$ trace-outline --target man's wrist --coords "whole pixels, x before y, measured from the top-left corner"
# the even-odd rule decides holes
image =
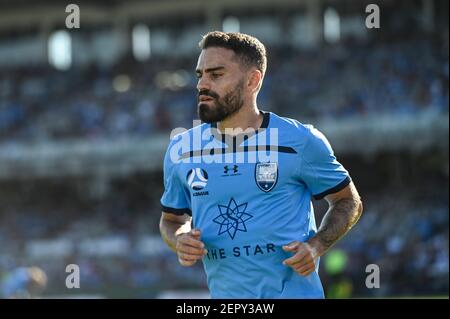
[[[324,255],[328,248],[324,246],[319,237],[316,235],[307,241],[308,244],[312,249],[314,253],[315,254],[319,257],[321,257],[323,255]]]

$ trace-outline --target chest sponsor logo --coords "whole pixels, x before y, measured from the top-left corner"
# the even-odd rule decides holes
[[[238,231],[243,232],[247,232],[246,222],[254,217],[246,211],[248,203],[238,204],[236,202],[232,197],[227,206],[223,205],[218,205],[219,211],[219,215],[212,220],[219,225],[219,230],[218,235],[221,235],[225,233],[229,235],[231,239],[234,239]]]
[[[229,258],[252,257],[262,255],[266,255],[275,253],[278,249],[274,243],[261,243],[254,245],[248,245],[238,246],[223,248],[216,248],[218,247],[210,248],[208,246],[208,252],[206,256],[208,260],[214,261],[215,260],[219,260]]]

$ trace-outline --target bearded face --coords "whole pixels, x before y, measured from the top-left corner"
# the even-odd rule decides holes
[[[242,94],[243,90],[244,81],[240,80],[238,84],[232,89],[227,92],[222,96],[211,90],[205,89],[200,91],[198,95],[198,114],[200,119],[204,122],[209,123],[220,122],[240,110],[244,103]]]
[[[198,81],[197,85],[198,95],[198,114],[200,119],[204,122],[209,123],[220,122],[224,120],[237,112],[243,107],[245,98],[245,80],[248,75],[246,69],[242,67],[242,61],[236,57],[234,52],[228,49],[217,47],[213,47],[202,50],[200,54],[196,69]]]

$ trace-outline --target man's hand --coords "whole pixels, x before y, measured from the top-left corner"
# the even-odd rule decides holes
[[[193,229],[186,233],[182,233],[176,236],[176,250],[179,261],[181,265],[186,266],[191,266],[194,264],[205,255],[207,254],[204,243],[200,239],[201,232],[197,229]]]
[[[294,253],[293,256],[283,261],[283,264],[292,267],[295,272],[303,276],[307,276],[314,271],[319,257],[323,255],[343,236],[349,231],[358,220],[362,214],[363,206],[359,195],[352,181],[351,183],[341,190],[336,193],[330,194],[325,197],[330,206],[324,217],[317,233],[305,243],[295,241],[283,247],[285,251]]]
[[[307,276],[311,274],[315,270],[317,262],[319,255],[316,249],[312,246],[310,244],[296,241],[294,241],[287,245],[283,246],[283,250],[294,253],[293,256],[283,261],[283,265],[290,266],[297,273],[302,276]]]

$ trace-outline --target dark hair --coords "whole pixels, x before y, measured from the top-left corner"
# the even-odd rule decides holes
[[[241,60],[246,66],[255,66],[264,76],[266,69],[267,63],[266,50],[263,44],[256,38],[247,34],[216,31],[208,33],[201,38],[203,39],[199,42],[199,46],[202,50],[211,47],[219,47],[232,50]]]

